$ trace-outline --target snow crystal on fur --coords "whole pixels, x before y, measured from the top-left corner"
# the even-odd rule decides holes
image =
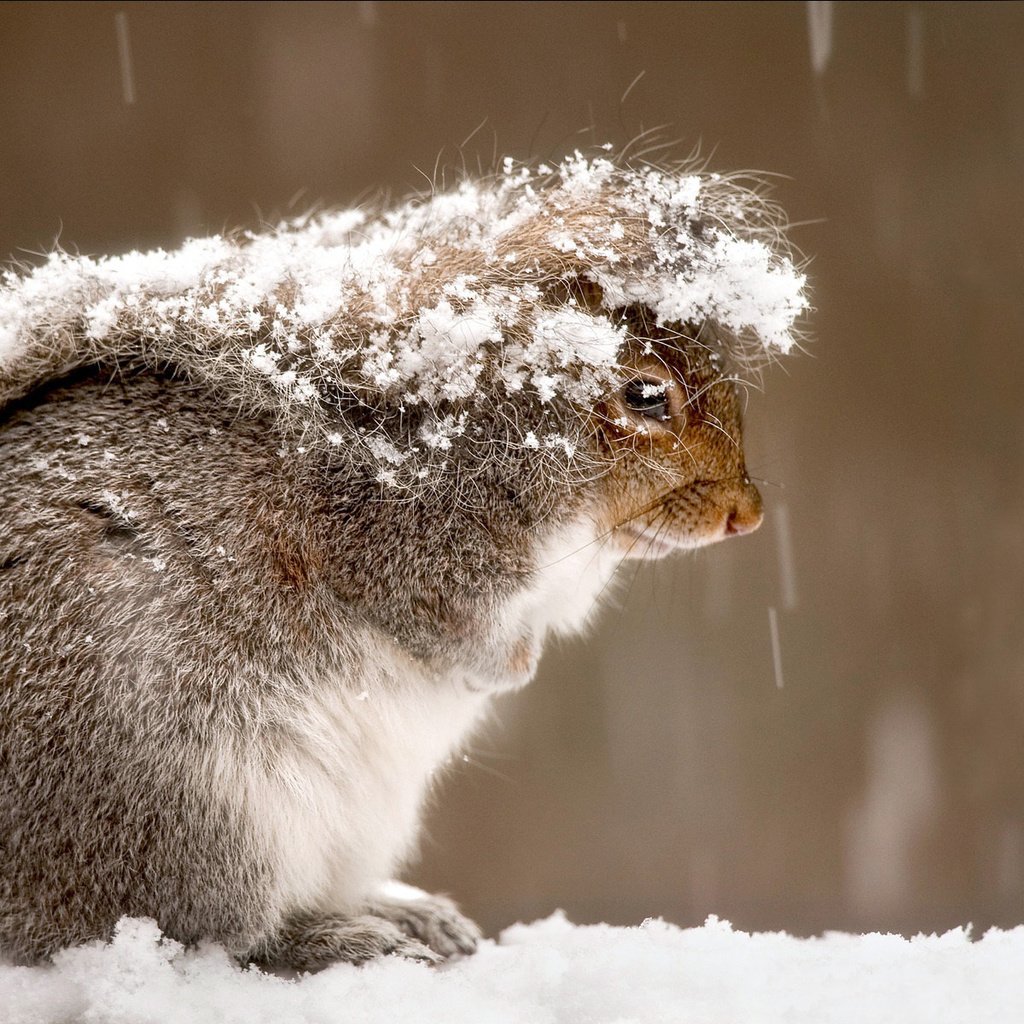
[[[215,387],[227,400],[284,413],[301,421],[305,444],[360,444],[379,460],[384,477],[417,453],[416,476],[466,428],[477,407],[515,396],[532,399],[541,417],[507,440],[566,454],[573,443],[555,423],[543,428],[544,406],[562,401],[585,412],[619,380],[618,357],[627,336],[623,308],[643,304],[659,326],[712,323],[742,346],[787,352],[794,343],[794,322],[807,305],[804,287],[769,209],[755,194],[722,177],[647,167],[630,168],[576,153],[554,169],[504,163],[502,173],[387,210],[348,210],[295,220],[267,233],[189,240],[180,249],[95,258],[56,252],[29,273],[6,272],[0,296],[0,405],[77,367],[96,363],[158,365]],[[600,286],[600,309],[584,306],[563,285],[575,281]],[[416,410],[414,433],[402,436],[384,424]],[[354,409],[366,414],[356,432],[341,414]]]

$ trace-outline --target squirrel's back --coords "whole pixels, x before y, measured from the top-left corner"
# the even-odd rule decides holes
[[[274,425],[232,418],[201,394],[179,383],[140,377],[86,382],[55,389],[11,417],[0,435],[0,484],[8,498],[0,528],[0,630],[5,644],[0,709],[3,784],[0,788],[0,941],[8,953],[27,959],[110,931],[122,914],[157,916],[165,930],[187,941],[215,934],[243,950],[280,924],[283,907],[327,905],[350,911],[412,852],[425,781],[482,711],[483,698],[432,673],[329,593],[297,504],[314,496],[297,488],[269,441]]]
[[[432,775],[482,715],[497,673],[519,684],[533,671],[532,660],[485,675],[486,650],[475,661],[441,656],[445,627],[466,631],[466,622],[437,623],[434,650],[417,657],[349,593],[377,589],[399,594],[418,553],[407,523],[429,515],[423,531],[446,533],[439,511],[398,506],[390,530],[365,517],[346,521],[335,514],[320,476],[292,466],[273,418],[238,418],[194,386],[149,375],[99,375],[47,389],[9,412],[0,434],[0,483],[8,499],[0,525],[0,633],[5,639],[0,707],[3,784],[0,788],[0,943],[7,953],[25,961],[111,931],[120,915],[156,916],[165,931],[187,942],[213,934],[240,952],[254,948],[296,907],[351,913],[415,851],[418,818]],[[521,592],[508,599],[536,631],[586,616],[613,563],[598,571],[591,527],[571,525],[552,531],[551,545],[528,566],[523,552]],[[434,560],[437,607],[473,573],[459,547]],[[380,501],[380,485],[370,477],[364,501]]]

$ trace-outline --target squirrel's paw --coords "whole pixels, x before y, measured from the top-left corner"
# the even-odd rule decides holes
[[[358,965],[384,955],[396,955],[434,965],[442,962],[443,957],[395,923],[373,913],[352,917],[309,914],[295,915],[288,919],[276,935],[250,954],[250,960],[260,966],[273,969],[288,968],[298,971],[316,972],[339,961]]]
[[[472,691],[494,693],[520,689],[529,683],[535,675],[541,652],[541,641],[529,632],[481,646],[464,662],[466,686]]]
[[[462,914],[454,902],[446,897],[425,894],[407,899],[402,898],[380,897],[368,907],[369,913],[395,925],[406,935],[424,944],[441,958],[447,959],[457,955],[468,955],[475,951],[482,936],[480,929],[472,920]]]

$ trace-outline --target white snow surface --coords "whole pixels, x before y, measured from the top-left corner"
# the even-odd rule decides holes
[[[747,934],[712,916],[702,927],[683,929],[652,919],[637,927],[574,926],[560,912],[545,920],[508,929],[469,958],[438,968],[390,957],[359,968],[340,963],[315,975],[289,979],[237,968],[216,945],[189,952],[162,937],[152,921],[123,919],[112,944],[96,943],[59,954],[53,967],[0,967],[0,1019],[6,1024],[330,1024],[337,1022],[426,1024],[782,1024],[1010,1024],[1024,1019],[1024,925],[1009,931],[991,930],[975,942],[962,927],[938,936],[826,934],[823,938],[798,939],[782,933]]]

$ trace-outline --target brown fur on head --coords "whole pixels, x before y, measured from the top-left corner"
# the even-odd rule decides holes
[[[761,496],[747,475],[742,446],[740,407],[735,378],[726,372],[711,328],[674,330],[656,326],[648,310],[636,305],[619,313],[629,321],[630,342],[621,359],[624,383],[597,405],[593,418],[596,443],[609,457],[601,488],[603,502],[599,517],[599,528],[625,556],[658,557],[678,549],[698,547],[755,530],[763,520]]]

